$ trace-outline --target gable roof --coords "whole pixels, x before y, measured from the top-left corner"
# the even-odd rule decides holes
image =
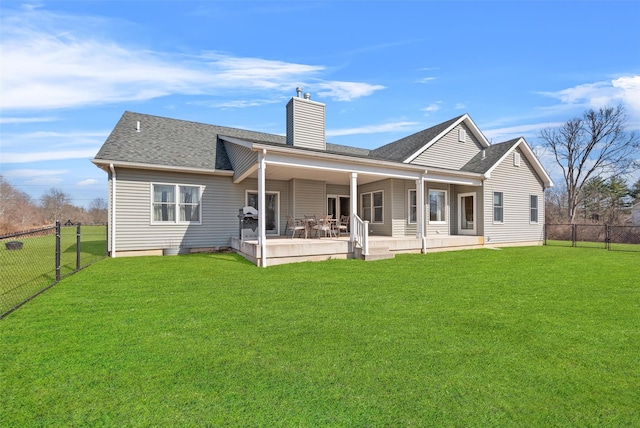
[[[472,172],[484,174],[495,167],[504,156],[506,154],[517,144],[520,138],[515,139],[504,142],[492,145],[484,149],[484,157],[482,151],[477,154],[466,164],[460,169],[463,171]]]
[[[370,156],[380,157],[381,158],[398,162],[409,163],[437,141],[443,136],[460,124],[464,122],[478,140],[483,147],[488,147],[490,144],[479,129],[471,119],[467,113],[426,129],[383,146],[371,152]]]
[[[517,148],[519,148],[529,163],[546,187],[553,187],[553,182],[523,137],[519,137],[508,141],[492,145],[484,149],[484,159],[482,151],[475,156],[466,164],[461,169],[461,171],[473,172],[483,174],[486,178],[490,178],[492,171],[511,153]]]
[[[249,142],[288,148],[293,151],[335,154],[356,158],[401,163],[407,163],[460,123],[464,122],[485,147],[483,158],[482,150],[457,172],[488,175],[514,149],[519,146],[546,186],[553,186],[551,180],[523,138],[516,139],[491,146],[467,114],[452,119],[373,150],[327,143],[326,150],[286,146],[286,136],[245,130],[125,111],[92,162],[104,168],[111,162],[143,168],[152,168],[232,173],[233,169],[222,138],[229,137]]]

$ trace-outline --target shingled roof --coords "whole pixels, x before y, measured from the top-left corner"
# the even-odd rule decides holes
[[[131,112],[126,111],[123,115],[96,156],[96,160],[120,161],[133,163],[204,169],[233,170],[223,144],[218,144],[218,135],[224,135],[251,141],[285,144],[285,137],[276,135],[218,126]],[[137,130],[137,121],[140,125],[140,131]]]
[[[434,126],[380,147],[370,152],[369,156],[375,158],[398,162],[402,162],[421,148],[462,117],[462,115],[440,124]]]
[[[477,173],[483,174],[490,170],[520,139],[519,138],[492,145],[484,149],[484,158],[482,151],[477,154],[466,164],[460,169],[461,171]]]

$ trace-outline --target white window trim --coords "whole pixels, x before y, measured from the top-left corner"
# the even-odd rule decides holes
[[[281,202],[280,191],[265,191],[265,195],[273,194],[277,195],[277,204],[275,216],[276,218],[276,231],[267,231],[266,234],[271,236],[280,235],[280,206]],[[245,197],[244,202],[246,207],[248,204],[248,197],[249,193],[254,193],[258,194],[258,190],[247,189],[245,192]]]
[[[201,185],[185,184],[179,183],[152,182],[150,185],[150,225],[156,226],[171,225],[202,225],[202,211],[203,203],[202,199],[205,186]],[[174,207],[174,221],[154,221],[154,185],[170,186],[174,187],[176,201],[173,203]],[[179,188],[182,187],[194,187],[199,189],[199,221],[179,221],[180,215]]]
[[[428,223],[435,225],[442,225],[447,224],[448,202],[448,191],[443,189],[429,189],[427,194],[428,218]],[[445,220],[441,221],[431,221],[430,211],[430,194],[433,192],[440,192],[444,193],[444,216]]]
[[[493,224],[504,224],[505,212],[505,207],[504,192],[498,191],[493,191],[492,194],[492,216]],[[495,193],[500,193],[502,196],[502,206],[501,204],[502,212],[502,220],[500,221],[496,221],[495,216]]]
[[[371,219],[370,224],[384,224],[384,190],[377,190],[375,191],[361,193],[360,198],[360,204],[361,208],[360,213],[363,220],[364,218],[364,208],[363,197],[368,194],[371,195],[371,207],[370,205],[371,213]],[[382,206],[381,204],[382,212],[382,221],[375,221],[374,208],[374,199],[373,195],[377,193],[382,193]]]
[[[407,205],[408,203],[407,220],[408,224],[417,224],[417,217],[419,214],[417,204],[417,190],[415,189],[409,189],[408,192],[408,196]],[[411,195],[412,191],[415,195],[415,200],[416,218],[413,222],[411,219],[411,211],[412,207],[411,202]]]
[[[521,163],[521,158],[520,153],[516,152],[513,153],[513,158],[514,166],[519,167],[520,167]]]
[[[539,210],[540,204],[540,199],[538,195],[530,194],[529,197],[529,223],[532,224],[537,224],[539,223],[540,213],[540,208]],[[536,198],[536,205],[537,203],[536,210],[536,221],[532,221],[531,218],[532,207],[531,202],[531,197],[532,197],[535,196]]]

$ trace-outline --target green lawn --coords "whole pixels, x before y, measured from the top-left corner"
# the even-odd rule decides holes
[[[0,426],[398,426],[478,426],[539,427],[640,426],[640,254],[559,247],[532,247],[406,255],[375,262],[344,260],[257,268],[234,254],[105,259],[68,278],[0,322]]]
[[[6,239],[0,242],[0,315],[4,313],[54,282],[56,278],[55,252],[56,244],[55,229],[49,234],[42,236],[26,236]],[[84,267],[104,257],[106,253],[106,226],[81,226],[81,241],[80,266]],[[61,278],[76,271],[77,257],[76,247],[77,239],[77,227],[61,227]],[[8,241],[19,241],[23,243],[22,250],[7,250],[4,243]]]

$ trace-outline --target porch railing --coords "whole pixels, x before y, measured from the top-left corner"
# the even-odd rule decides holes
[[[353,225],[352,225],[355,243],[362,249],[362,255],[368,255],[369,253],[368,237],[369,233],[369,222],[363,220],[354,214],[353,217]]]

